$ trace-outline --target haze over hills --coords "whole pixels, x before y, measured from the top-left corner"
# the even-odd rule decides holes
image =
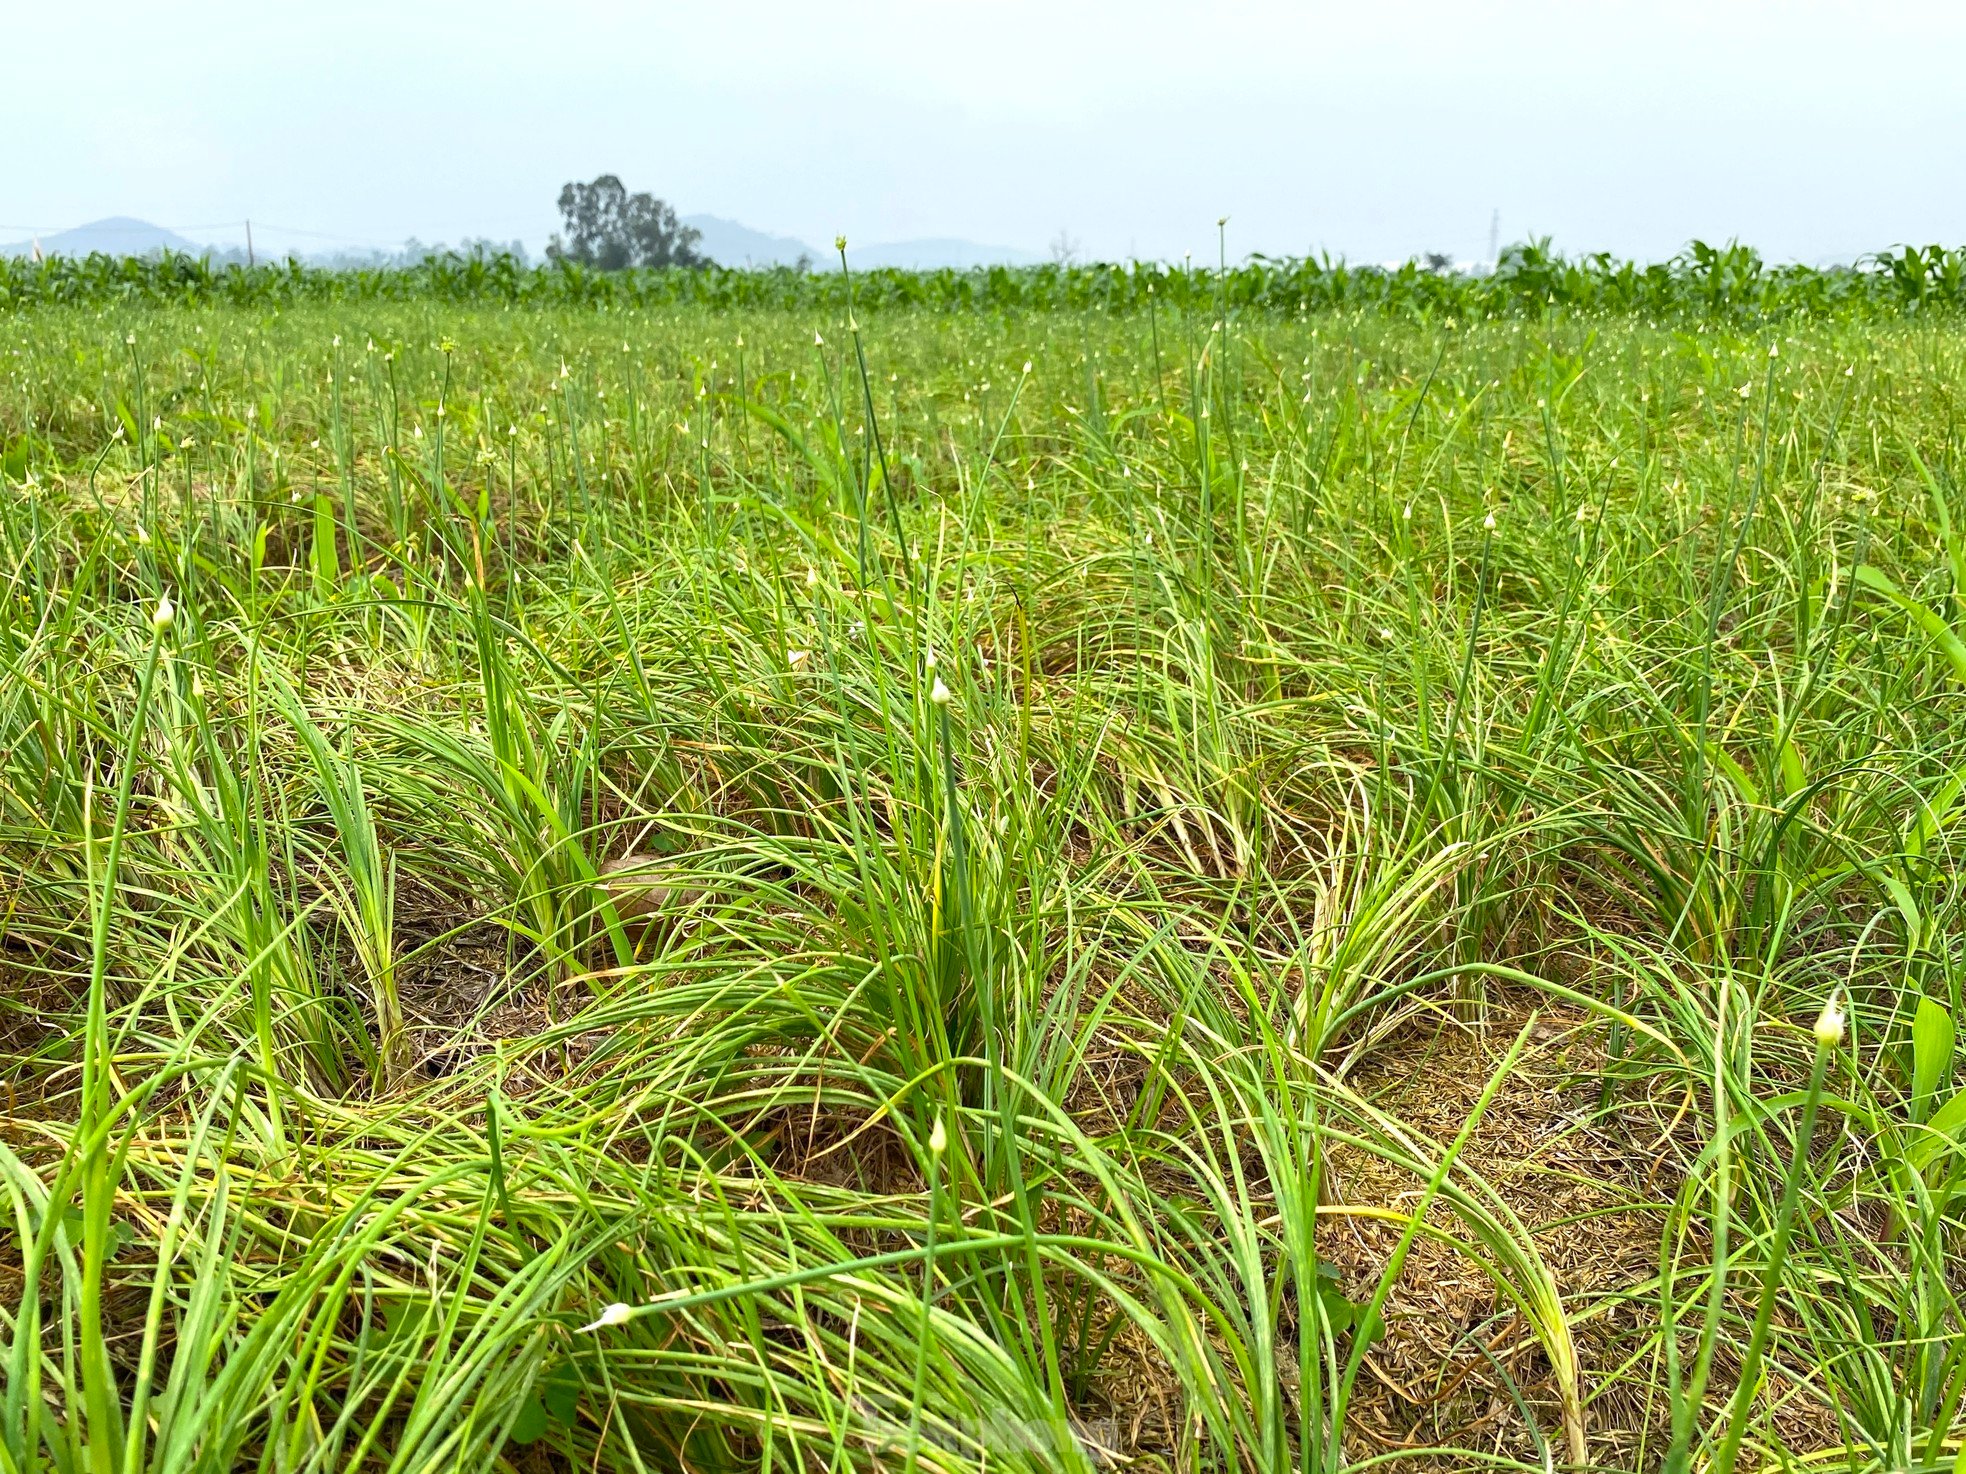
[[[682,217],[683,223],[701,231],[700,251],[720,265],[739,267],[797,266],[802,260],[813,270],[825,270],[837,265],[837,255],[831,245],[816,246],[790,236],[771,234],[722,217],[700,214]],[[97,252],[114,256],[147,255],[167,250],[192,255],[237,255],[237,249],[196,242],[165,228],[137,218],[110,217],[39,238],[38,245],[43,255],[83,256]],[[927,269],[1030,264],[1046,259],[1038,252],[953,238],[933,238],[849,246],[849,260],[855,268],[897,267]],[[301,260],[331,264],[354,253],[342,248],[332,252],[297,253]],[[30,255],[38,242],[28,240],[0,245],[0,256]],[[263,250],[263,259],[275,259],[274,250]]]
[[[700,251],[723,266],[796,266],[803,257],[812,269],[823,270],[837,265],[838,255],[830,242],[818,247],[793,237],[766,233],[721,217],[701,214],[681,217],[682,223],[701,232]],[[958,238],[928,238],[860,245],[849,240],[848,261],[856,269],[895,267],[911,269],[969,268],[978,266],[1034,264],[1046,259],[1042,254],[1013,247],[984,244]]]
[[[682,223],[700,231],[699,251],[724,266],[796,266],[803,259],[811,270],[825,270],[837,266],[838,254],[830,242],[815,246],[792,236],[770,234],[718,216],[701,214],[680,217]],[[889,267],[924,270],[1000,265],[1029,265],[1048,259],[1043,254],[1008,246],[984,244],[958,238],[925,238],[862,245],[849,240],[848,261],[856,270]]]
[[[959,269],[996,265],[1032,265],[1048,259],[1041,253],[1000,246],[987,245],[956,238],[925,238],[857,247],[849,243],[848,253],[849,263],[856,268],[894,267],[921,270],[949,267]]]
[[[210,249],[162,227],[135,218],[117,216],[106,218],[39,238],[38,245],[43,255],[84,256],[93,253],[112,255],[144,255],[167,250],[198,255]],[[29,240],[0,245],[0,255],[31,255],[37,242]]]
[[[830,250],[822,251],[796,238],[759,231],[734,221],[707,214],[681,216],[681,223],[697,230],[701,237],[697,249],[720,265],[739,267],[795,266],[803,259],[816,268],[833,256]]]

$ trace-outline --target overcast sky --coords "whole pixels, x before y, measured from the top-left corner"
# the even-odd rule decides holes
[[[949,236],[1042,250],[1062,228],[1092,257],[1214,255],[1216,217],[1229,215],[1229,254],[1325,251],[1370,261],[1431,250],[1485,257],[1492,211],[1506,240],[1547,233],[1563,248],[1662,258],[1693,237],[1748,240],[1773,256],[1817,261],[1905,241],[1966,243],[1966,4],[1953,0],[1223,0],[1177,5],[1161,0],[817,0],[632,4],[617,0],[346,0],[329,4],[10,0],[0,63],[0,240],[125,214],[226,241],[250,215],[262,250],[518,236],[536,247],[553,228],[561,182],[611,171],[677,205],[816,242]]]

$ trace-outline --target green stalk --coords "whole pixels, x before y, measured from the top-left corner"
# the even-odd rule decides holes
[[[1712,1102],[1715,1158],[1713,1168],[1712,1210],[1713,1261],[1690,1388],[1673,1387],[1673,1436],[1664,1465],[1669,1474],[1684,1474],[1690,1467],[1692,1443],[1704,1401],[1725,1298],[1732,1213],[1732,1107],[1726,1083],[1729,1015],[1734,980],[1731,970],[1722,974],[1717,1000],[1713,1044]],[[1672,1280],[1663,1273],[1660,1278],[1663,1331],[1671,1339],[1678,1322],[1670,1302]]]
[[[1758,1387],[1760,1369],[1784,1268],[1812,1143],[1827,1063],[1843,1038],[1844,1017],[1840,998],[1832,998],[1814,1028],[1815,1047],[1810,1077],[1775,1220],[1768,1262],[1763,1274],[1756,1311],[1730,1411],[1727,1432],[1711,1466],[1712,1474],[1732,1474]]]
[[[940,1213],[941,1169],[947,1145],[947,1134],[942,1118],[938,1115],[931,1130],[929,1172],[929,1210],[925,1230],[919,1329],[914,1367],[908,1440],[904,1469],[907,1474],[913,1474],[919,1459],[923,1397],[933,1331],[933,1303],[935,1295],[936,1236]]]
[[[116,1450],[123,1440],[122,1408],[102,1322],[102,1294],[115,1185],[110,1179],[107,1134],[111,1062],[107,999],[107,967],[118,870],[151,695],[165,635],[175,616],[167,594],[159,601],[151,621],[151,637],[139,680],[136,704],[124,741],[112,825],[96,893],[83,1058],[80,1117],[76,1130],[82,1153],[83,1259],[79,1301],[82,1371],[91,1468],[106,1474],[116,1469]],[[59,1219],[62,1203],[51,1198],[48,1209],[50,1224]]]

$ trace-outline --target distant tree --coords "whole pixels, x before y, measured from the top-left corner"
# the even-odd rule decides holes
[[[1051,242],[1049,248],[1052,261],[1059,266],[1069,266],[1077,260],[1081,244],[1065,229],[1061,227]]]
[[[695,249],[701,237],[699,231],[681,224],[671,206],[647,193],[629,194],[618,177],[609,174],[588,183],[567,183],[557,198],[565,229],[564,238],[556,233],[545,250],[549,261],[567,261],[607,271],[636,267],[701,267],[709,262]]]
[[[1440,275],[1451,272],[1454,265],[1454,258],[1449,254],[1437,252],[1426,252],[1421,259],[1422,269],[1431,274]]]
[[[530,264],[527,250],[522,240],[500,241],[487,238],[474,238],[468,237],[460,242],[456,253],[468,259],[489,259],[505,256],[511,257],[522,267]]]

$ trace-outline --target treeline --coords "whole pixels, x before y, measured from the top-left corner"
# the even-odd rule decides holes
[[[1643,265],[1602,254],[1565,257],[1543,240],[1509,247],[1491,272],[1441,271],[1415,260],[1395,267],[1350,264],[1328,258],[1252,259],[1225,270],[1155,263],[1056,265],[923,271],[883,269],[851,275],[855,306],[957,312],[1084,311],[1139,312],[1156,302],[1183,311],[1234,310],[1271,316],[1366,309],[1443,318],[1520,315],[1553,309],[1660,317],[1821,317],[1966,309],[1966,247],[1897,247],[1846,266],[1771,265],[1749,246],[1695,243],[1672,261]],[[407,266],[334,269],[291,262],[250,267],[182,255],[0,260],[0,309],[221,304],[260,307],[339,302],[410,301],[549,307],[669,307],[835,310],[844,305],[847,279],[837,272],[715,267],[600,271],[568,261],[533,267],[516,255],[441,253]]]

